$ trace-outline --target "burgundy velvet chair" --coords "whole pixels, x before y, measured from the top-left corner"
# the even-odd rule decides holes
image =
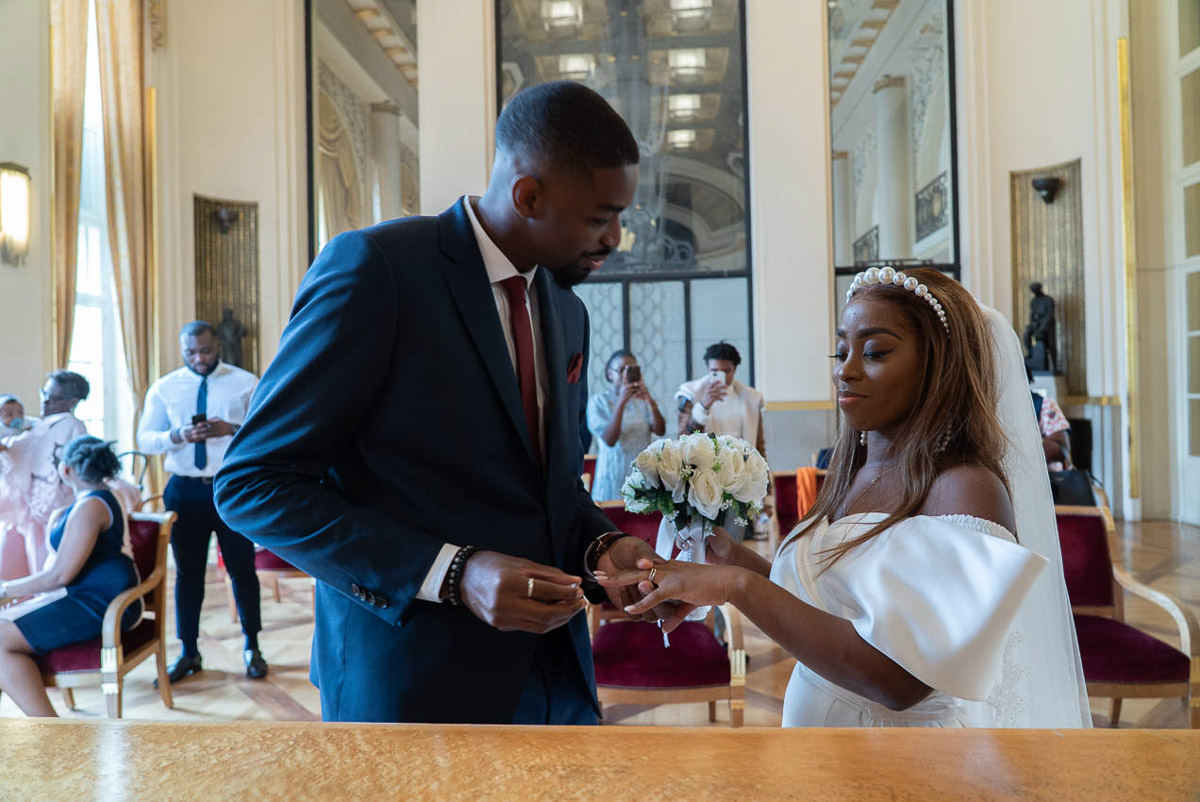
[[[1123,698],[1183,697],[1189,708],[1189,727],[1200,728],[1200,626],[1194,613],[1178,599],[1154,590],[1134,579],[1127,571],[1112,562],[1109,547],[1110,524],[1103,508],[1058,506],[1056,512],[1066,583],[1072,607],[1089,696],[1111,697],[1110,725],[1118,726]],[[1145,599],[1167,611],[1178,628],[1181,646],[1176,648],[1124,622],[1123,597],[1126,593]]]
[[[658,705],[662,704],[708,702],[710,721],[716,721],[716,702],[728,701],[732,726],[741,727],[744,719],[746,662],[740,614],[730,604],[714,610],[705,622],[686,622],[670,634],[670,648],[664,648],[662,633],[655,624],[630,620],[623,612],[606,603],[599,606],[589,605],[588,618],[592,639],[598,698],[601,705],[620,704]],[[617,528],[655,545],[661,515],[637,515],[625,510],[622,501],[599,504]],[[715,636],[713,628],[717,614],[725,618],[727,643],[723,645]]]
[[[799,519],[797,498],[796,471],[773,471],[771,484],[773,491],[774,514],[769,522],[768,541],[769,559],[772,559],[779,547],[783,535],[791,531]]]
[[[274,553],[260,547],[255,547],[255,569],[261,580],[265,580],[272,586],[273,598],[277,603],[281,603],[282,599],[279,582],[280,578],[310,578],[307,573],[289,563]],[[231,578],[226,570],[222,556],[218,547],[218,570],[225,586],[232,624],[237,622],[237,611]],[[312,586],[313,602],[315,609],[315,581]]]
[[[165,626],[167,606],[167,556],[171,530],[176,517],[175,512],[161,513],[130,513],[129,518],[130,539],[141,583],[116,597],[107,608],[103,621],[101,637],[58,649],[37,658],[46,687],[59,687],[69,708],[74,709],[73,688],[100,686],[105,696],[108,718],[121,718],[123,681],[126,674],[145,659],[153,655],[156,660],[159,692],[165,707],[174,708],[167,674]],[[141,622],[130,630],[121,632],[120,622],[125,610],[140,598],[143,602],[144,612]]]

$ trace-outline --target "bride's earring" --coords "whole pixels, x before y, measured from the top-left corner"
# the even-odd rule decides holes
[[[860,433],[859,441],[860,445],[865,446],[867,445],[867,433],[864,431]]]

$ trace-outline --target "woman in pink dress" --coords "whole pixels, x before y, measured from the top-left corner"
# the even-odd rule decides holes
[[[0,437],[0,521],[5,535],[15,534],[24,541],[24,560],[15,559],[13,548],[0,551],[0,579],[12,579],[35,573],[43,567],[47,553],[45,527],[51,512],[72,502],[73,492],[61,482],[57,469],[62,447],[71,440],[86,433],[86,427],[74,414],[75,407],[89,395],[90,387],[84,376],[68,371],[50,373],[41,393],[42,418],[25,431]]]

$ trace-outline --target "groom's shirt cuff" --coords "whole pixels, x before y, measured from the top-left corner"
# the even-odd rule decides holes
[[[417,595],[417,599],[434,602],[441,602],[440,591],[454,556],[460,548],[456,544],[445,543],[442,547],[435,559]]]

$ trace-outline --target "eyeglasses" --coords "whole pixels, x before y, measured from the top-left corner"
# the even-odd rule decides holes
[[[74,400],[73,397],[47,393],[43,388],[39,393],[41,400],[49,402],[61,402]]]

